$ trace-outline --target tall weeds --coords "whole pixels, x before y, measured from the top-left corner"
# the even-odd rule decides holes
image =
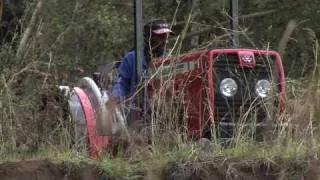
[[[54,88],[57,83],[66,82],[62,77],[70,74],[58,70],[57,66],[68,63],[57,61],[63,54],[55,55],[55,48],[61,46],[58,52],[65,47],[63,39],[73,39],[65,36],[70,30],[70,25],[55,38],[44,37],[42,32],[44,24],[41,20],[36,29],[36,36],[30,40],[30,45],[27,49],[25,58],[22,64],[15,59],[16,54],[10,45],[3,45],[0,55],[7,62],[1,67],[0,78],[0,153],[22,150],[36,150],[40,147],[57,145],[68,149],[73,142],[72,119],[64,113],[61,102],[53,96],[57,93]],[[268,131],[273,140],[260,143],[256,143],[252,135],[248,134],[244,126],[239,126],[232,140],[232,146],[225,148],[221,145],[219,140],[215,135],[217,130],[214,126],[210,128],[213,135],[211,147],[213,154],[242,155],[251,153],[261,157],[272,157],[276,155],[301,154],[305,153],[317,156],[319,149],[320,87],[320,79],[319,44],[317,40],[315,38],[314,49],[314,68],[310,77],[300,80],[287,78],[287,90],[288,94],[286,115],[283,121],[286,126]],[[199,145],[194,143],[194,139],[189,138],[187,131],[187,123],[184,121],[188,115],[186,111],[186,95],[184,90],[189,84],[185,84],[178,91],[174,87],[174,73],[173,71],[164,78],[159,78],[159,86],[155,90],[149,104],[152,110],[150,124],[145,131],[149,132],[153,152],[178,151],[189,157],[195,155]],[[186,35],[193,20],[190,13],[182,31],[171,49],[168,49],[171,55],[181,55],[183,43],[187,43]],[[223,34],[215,39],[210,39],[202,44],[211,44],[210,49],[217,41],[228,38],[229,34]],[[285,53],[287,40],[291,37],[283,37],[281,52]],[[159,70],[155,70],[148,83],[163,73]],[[53,44],[47,43],[48,49],[41,48],[43,41],[48,39],[52,40]],[[207,108],[208,117],[214,117],[208,106],[208,102],[203,102]],[[291,36],[293,29],[289,27],[289,32],[287,36]],[[283,64],[291,63],[284,59]],[[243,113],[243,120],[246,119],[246,113]],[[241,32],[247,39],[249,35]],[[68,59],[68,53],[63,59]]]

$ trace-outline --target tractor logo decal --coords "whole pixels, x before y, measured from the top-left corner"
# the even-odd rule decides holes
[[[243,61],[248,64],[254,63],[253,62],[253,57],[248,55],[244,55],[240,57],[242,61]]]
[[[254,56],[254,53],[251,51],[237,51],[238,55],[240,67],[253,68],[254,68],[256,64]]]

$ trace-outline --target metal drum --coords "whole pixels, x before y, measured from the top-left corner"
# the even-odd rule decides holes
[[[85,119],[86,128],[82,128],[84,123],[82,118],[76,118],[74,119],[75,125],[75,132],[77,140],[78,141],[84,139],[87,137],[90,154],[93,158],[99,158],[102,151],[104,149],[108,148],[110,145],[110,137],[108,136],[102,136],[97,133],[96,128],[96,117],[94,109],[92,104],[88,96],[84,90],[78,87],[74,87],[76,88],[73,88],[75,94],[76,94],[79,101],[78,101],[81,105],[82,109]],[[71,116],[76,117],[76,113]],[[80,137],[83,136],[85,137]]]
[[[70,98],[68,102],[69,106],[70,113],[73,120],[74,133],[75,141],[74,139],[75,146],[77,151],[83,151],[87,152],[89,150],[88,145],[87,125],[85,114],[80,100],[77,94],[76,95],[76,91],[72,91],[70,95]]]
[[[88,96],[95,112],[95,117],[97,126],[96,127],[97,132],[101,135],[105,135],[109,136],[112,135],[112,119],[106,119],[104,114],[101,114],[106,112],[105,107],[105,105],[102,99],[102,94],[100,89],[92,79],[88,77],[83,77],[79,82],[79,87],[83,89],[85,89],[84,90]]]
[[[108,148],[112,144],[110,144],[112,135],[116,134],[119,130],[124,128],[126,131],[126,126],[125,119],[119,107],[115,107],[113,112],[107,109],[105,105],[109,99],[107,91],[101,91],[93,80],[88,77],[80,79],[78,87],[71,88],[67,86],[59,86],[60,91],[64,92],[64,96],[68,98],[69,107],[72,119],[74,123],[75,143],[77,150],[82,150],[89,151],[91,156],[94,158],[99,158],[103,150]]]
[[[114,107],[114,111],[106,108],[106,104],[109,100],[109,96],[106,90],[101,90],[96,84],[93,79],[92,79],[88,77],[83,77],[79,82],[79,87],[80,87],[85,91],[89,98],[94,110],[95,114],[96,125],[96,129],[99,135],[111,136],[115,134],[121,129],[126,127],[125,119],[121,110],[117,104],[115,108]]]

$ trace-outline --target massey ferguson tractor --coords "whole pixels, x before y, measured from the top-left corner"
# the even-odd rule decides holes
[[[173,84],[171,96],[180,97],[175,99],[176,103],[182,105],[184,110],[183,122],[187,125],[187,134],[193,137],[203,137],[211,127],[215,127],[217,136],[220,140],[232,138],[234,127],[241,123],[245,126],[252,124],[257,127],[263,127],[268,120],[275,122],[280,121],[284,111],[285,101],[285,80],[283,67],[280,55],[276,51],[266,50],[227,48],[229,49],[213,49],[183,54],[178,56],[154,60],[152,63],[152,78],[148,84],[153,87],[150,93],[156,93],[163,81],[170,80]],[[59,86],[60,90],[65,90],[69,94],[68,99],[69,107],[74,123],[76,140],[87,147],[92,157],[98,158],[102,150],[110,147],[112,142],[112,138],[119,129],[126,127],[126,119],[119,106],[111,113],[106,106],[109,99],[108,94],[108,90],[101,87],[90,77],[84,77],[79,82],[78,87]],[[136,24],[140,24],[138,19],[136,15]]]
[[[283,114],[285,103],[285,86],[284,73],[281,59],[278,53],[274,51],[247,49],[214,49],[208,51],[189,53],[176,57],[153,61],[155,78],[151,81],[155,92],[159,87],[162,81],[173,80],[174,88],[175,93],[171,94],[179,98],[177,103],[183,104],[185,111],[184,121],[187,121],[188,135],[202,137],[208,125],[215,125],[219,128],[218,133],[218,138],[230,138],[233,134],[233,127],[237,124],[241,124],[245,126],[254,123],[254,126],[265,126],[267,120],[271,120],[277,121],[281,119]]]

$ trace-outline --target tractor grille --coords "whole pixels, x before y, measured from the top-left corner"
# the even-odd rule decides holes
[[[214,96],[215,94],[215,121],[220,123],[221,125],[232,126],[236,124],[255,123],[262,123],[268,116],[267,115],[271,114],[271,109],[275,108],[276,96],[272,95],[263,99],[258,97],[255,92],[255,88],[257,81],[263,79],[268,80],[273,83],[275,90],[271,92],[278,92],[277,82],[279,81],[278,73],[275,71],[274,60],[271,56],[255,55],[256,64],[256,68],[241,68],[238,61],[237,54],[224,54],[215,57],[213,68],[215,89]],[[225,97],[220,92],[220,82],[226,78],[231,78],[236,81],[238,88],[237,93],[232,97]]]

